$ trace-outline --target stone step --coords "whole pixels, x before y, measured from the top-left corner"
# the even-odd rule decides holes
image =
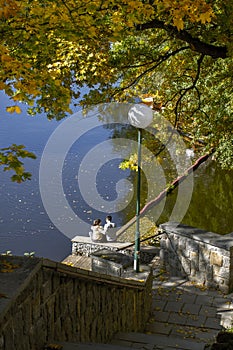
[[[111,342],[112,345],[119,346],[123,346],[128,347],[132,349],[132,347],[139,349],[146,349],[148,350],[159,349],[174,350],[172,349],[181,350],[204,350],[206,343],[205,341],[201,341],[190,339],[186,339],[181,337],[164,335],[155,334],[151,334],[137,333],[132,332],[128,333],[117,333],[114,338]]]
[[[171,324],[164,322],[159,322],[154,322],[154,323],[146,325],[145,333],[149,334],[153,334],[171,336],[182,337],[194,339],[198,341],[210,341],[210,342],[214,340],[218,331],[200,326],[199,327],[187,326],[188,325]]]
[[[63,347],[59,350],[121,350],[119,349],[126,350],[132,350],[132,348],[127,347],[119,345],[106,344],[98,343],[74,343],[67,342],[63,343],[58,343]]]
[[[212,330],[216,332],[220,331],[223,327],[222,326],[225,320],[221,321],[221,315],[208,315],[201,313],[198,314],[173,312],[163,311],[152,312],[152,317],[149,321],[146,326],[146,331],[151,331],[154,333],[159,333],[158,330],[161,326],[169,328],[179,327],[180,328],[185,327],[202,328],[208,330]],[[212,310],[212,308],[209,309]]]

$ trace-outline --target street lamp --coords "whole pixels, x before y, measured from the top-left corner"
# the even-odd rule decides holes
[[[128,119],[130,124],[138,129],[138,165],[137,188],[136,212],[136,225],[135,240],[134,263],[134,270],[139,273],[139,265],[140,243],[140,224],[139,220],[140,210],[140,199],[141,177],[141,147],[142,129],[144,129],[152,122],[153,116],[153,110],[144,104],[135,104],[130,109],[128,113]]]

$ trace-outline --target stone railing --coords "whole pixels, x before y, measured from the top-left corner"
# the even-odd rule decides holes
[[[92,242],[90,237],[80,236],[76,236],[71,240],[72,244],[72,255],[76,255],[91,256],[95,252],[99,250],[106,249],[113,251],[120,252],[127,255],[134,256],[134,244],[130,242],[110,242],[98,243]],[[158,248],[156,247],[147,245],[143,246],[141,244],[140,251],[140,261],[142,264],[146,264],[150,263],[154,256],[158,254]]]
[[[126,332],[135,331],[142,331],[149,316],[151,305],[151,295],[152,277],[151,272],[146,266],[143,273],[129,275],[125,278],[105,275],[95,272],[80,269],[45,259],[17,257],[4,257],[10,264],[16,262],[19,267],[9,273],[0,273],[0,292],[7,292],[7,298],[0,299],[0,350],[7,350],[19,349],[24,350],[42,350],[46,344],[56,342],[89,342],[104,343],[111,339],[114,333],[120,331]]]
[[[90,237],[80,236],[76,236],[71,240],[72,244],[72,254],[76,255],[91,256],[91,254],[98,250],[105,249],[107,249],[111,251],[120,251],[127,254],[126,248],[128,248],[131,244],[131,242],[106,242],[100,243],[92,242]]]
[[[196,228],[176,223],[170,222],[160,225],[161,233],[162,231],[160,245],[161,243],[160,256],[161,262],[169,269],[171,274],[178,276],[185,275],[191,281],[210,287],[219,289],[225,293],[230,293],[233,289],[233,233],[221,235]]]

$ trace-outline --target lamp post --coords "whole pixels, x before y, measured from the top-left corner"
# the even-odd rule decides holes
[[[134,270],[139,273],[139,265],[140,243],[140,207],[141,173],[141,147],[142,129],[146,128],[152,121],[153,117],[153,113],[152,109],[147,106],[143,104],[135,104],[130,109],[128,113],[128,119],[130,124],[138,129],[138,165],[137,188],[136,212],[136,226],[135,239],[134,262]]]

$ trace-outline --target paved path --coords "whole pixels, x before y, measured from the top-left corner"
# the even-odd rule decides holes
[[[204,350],[206,344],[214,342],[216,336],[221,329],[231,327],[233,318],[233,294],[225,295],[215,290],[208,290],[200,286],[195,285],[183,279],[171,277],[166,272],[162,273],[158,257],[153,272],[154,276],[153,285],[153,300],[151,313],[151,317],[143,333],[119,333],[115,335],[110,344],[64,344],[63,350],[72,350],[81,349],[85,350],[92,349],[127,350],[131,349],[152,350]]]
[[[215,290],[208,290],[202,287],[198,287],[184,279],[171,277],[167,274],[160,274],[159,266],[154,271],[152,313],[151,318],[148,322],[144,333],[117,333],[111,344],[132,348],[154,350],[160,349],[167,350],[177,349],[182,350],[200,350],[204,349],[205,345],[214,341],[217,334],[221,329],[231,327],[233,318],[233,295],[225,295]]]

